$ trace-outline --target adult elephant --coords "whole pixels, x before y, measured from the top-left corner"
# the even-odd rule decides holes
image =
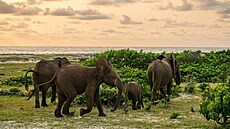
[[[142,91],[141,84],[140,84],[136,82],[128,82],[125,89],[125,104],[124,111],[128,111],[127,109],[128,105],[127,107],[128,103],[128,100],[132,100],[132,109],[134,110],[141,109],[141,107],[144,108],[144,105],[142,101]]]
[[[115,111],[119,103],[122,93],[123,86],[120,78],[116,71],[112,68],[112,64],[110,62],[103,58],[99,58],[96,64],[96,67],[91,67],[83,66],[76,64],[69,64],[62,67],[57,71],[50,81],[39,85],[38,86],[46,85],[50,83],[55,80],[55,83],[57,87],[58,97],[58,102],[57,107],[54,113],[55,117],[63,117],[63,115],[62,114],[66,115],[71,115],[73,114],[69,112],[69,108],[71,103],[77,95],[79,95],[85,92],[86,99],[87,109],[81,108],[80,111],[80,116],[90,112],[93,108],[93,104],[95,103],[97,107],[99,112],[99,116],[106,116],[106,115],[103,111],[102,105],[100,101],[99,92],[99,86],[103,83],[115,87],[115,85],[118,89],[118,93],[115,105],[113,109],[110,111]],[[61,108],[62,109],[62,113],[61,115]],[[63,105],[63,110],[62,108]]]
[[[164,92],[164,87],[167,86],[167,94],[170,95],[171,91],[172,79],[174,78],[175,81],[177,85],[180,85],[181,82],[180,67],[179,63],[172,55],[171,58],[166,58],[165,56],[161,55],[149,65],[148,70],[147,69],[149,83],[152,91],[151,101],[152,101],[156,106],[157,102],[153,102],[157,100],[157,95],[156,97],[157,91],[159,88],[160,90],[163,95],[163,97],[167,97],[166,96]],[[166,100],[169,101],[169,98]]]
[[[53,60],[42,60],[38,62],[35,66],[34,70],[30,70],[26,72],[25,77],[26,82],[25,87],[27,91],[29,90],[27,80],[27,75],[29,72],[33,72],[32,78],[33,76],[33,81],[34,87],[35,87],[40,84],[45,82],[49,81],[58,69],[62,66],[70,63],[68,59],[64,57],[65,58],[56,58]],[[35,99],[35,108],[40,108],[39,97],[39,91],[43,92],[42,93],[42,99],[41,106],[45,107],[48,106],[46,102],[46,94],[48,89],[52,86],[52,93],[51,102],[54,102],[56,97],[56,87],[54,83],[51,83],[38,88],[35,91],[36,96]],[[29,100],[32,96],[32,95],[27,99]]]

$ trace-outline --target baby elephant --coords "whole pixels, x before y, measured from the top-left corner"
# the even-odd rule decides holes
[[[126,87],[125,90],[125,104],[124,111],[128,111],[127,109],[128,105],[127,107],[128,103],[128,100],[132,100],[132,109],[135,110],[140,109],[142,105],[142,108],[144,108],[144,105],[142,101],[142,89],[140,84],[136,82],[128,82]],[[138,102],[136,105],[137,100]]]

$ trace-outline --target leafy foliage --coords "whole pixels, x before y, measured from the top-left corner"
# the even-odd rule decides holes
[[[176,119],[179,118],[177,117],[181,115],[177,112],[175,112],[171,114],[170,119]]]
[[[206,119],[209,120],[211,119],[215,121],[219,124],[224,125],[229,124],[227,120],[230,118],[230,94],[229,90],[230,90],[228,86],[220,85],[215,88],[207,91],[206,91],[203,99],[200,104],[200,113],[203,114]]]
[[[25,80],[24,76],[20,76],[18,77],[12,77],[2,82],[1,85],[18,86],[23,86],[25,84]],[[32,77],[27,77],[28,83],[30,85],[32,85]]]

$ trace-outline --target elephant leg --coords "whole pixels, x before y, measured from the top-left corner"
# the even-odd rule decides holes
[[[99,114],[99,116],[106,116],[106,115],[103,111],[102,105],[100,100],[99,93],[99,88],[97,88],[97,89],[94,96],[94,100],[98,110]]]
[[[155,85],[154,85],[152,89],[152,93],[151,100],[155,106],[157,104],[160,102],[155,102],[157,99],[157,92],[158,88],[157,87],[159,86]]]
[[[92,98],[88,98],[86,99],[87,103],[87,109],[81,108],[80,111],[80,116],[82,116],[87,113],[88,113],[92,110],[93,106],[93,96]]]
[[[165,98],[166,96],[165,91],[164,93],[164,88],[160,88],[160,92],[161,92],[159,99]]]
[[[46,88],[42,90],[42,106],[44,107],[48,107],[47,103],[46,102],[46,98],[47,88]]]
[[[40,108],[39,95],[39,87],[35,89],[35,108]]]
[[[87,113],[88,113],[92,110],[94,101],[94,96],[96,89],[93,89],[91,85],[87,86],[85,94],[86,95],[86,99],[87,109],[81,108],[80,111],[80,116],[82,116]]]
[[[54,102],[55,102],[56,98],[56,85],[54,83],[52,86],[52,92],[51,99],[51,103]]]
[[[141,109],[141,105],[143,108],[142,97],[141,99],[141,94],[138,95],[138,99],[137,108],[140,109]]]
[[[129,111],[127,110],[128,106],[128,93],[125,93],[125,102],[124,111]]]
[[[63,107],[63,109],[62,113],[66,115],[72,115],[75,113],[70,113],[69,111],[70,105],[74,99],[77,95],[77,93],[75,90],[71,90],[74,92],[76,92],[70,95],[69,96],[66,101]]]
[[[63,117],[63,115],[61,113],[61,109],[63,104],[66,100],[67,98],[63,95],[59,94],[58,97],[58,103],[56,108],[54,114],[56,117]]]
[[[132,108],[133,110],[137,110],[136,100],[133,99],[132,102]]]
[[[171,79],[167,85],[167,93],[168,97],[165,99],[169,102],[170,101],[171,89],[172,81]]]

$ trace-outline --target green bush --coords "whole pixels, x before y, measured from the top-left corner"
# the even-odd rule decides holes
[[[190,93],[194,93],[195,91],[195,83],[193,82],[188,83],[185,87],[185,92]]]
[[[180,117],[180,114],[176,112],[175,112],[171,114],[170,119],[177,119],[178,117],[179,115]]]
[[[9,91],[12,92],[19,93],[21,90],[17,87],[13,87],[15,88],[10,88]]]
[[[1,85],[17,86],[23,86],[25,84],[25,80],[24,76],[21,76],[17,77],[12,77],[4,81],[2,81]],[[32,85],[32,77],[27,77],[28,84],[31,85]]]
[[[229,117],[230,119],[230,94],[229,90],[230,90],[228,86],[220,85],[217,86],[217,87],[208,91],[207,90],[204,96],[203,99],[200,104],[200,113],[203,114],[206,119],[209,120],[211,119],[215,121],[219,124],[224,125],[229,124],[228,119]]]
[[[199,87],[201,90],[202,93],[208,86],[209,88],[209,84],[207,83],[201,83],[199,86]]]

